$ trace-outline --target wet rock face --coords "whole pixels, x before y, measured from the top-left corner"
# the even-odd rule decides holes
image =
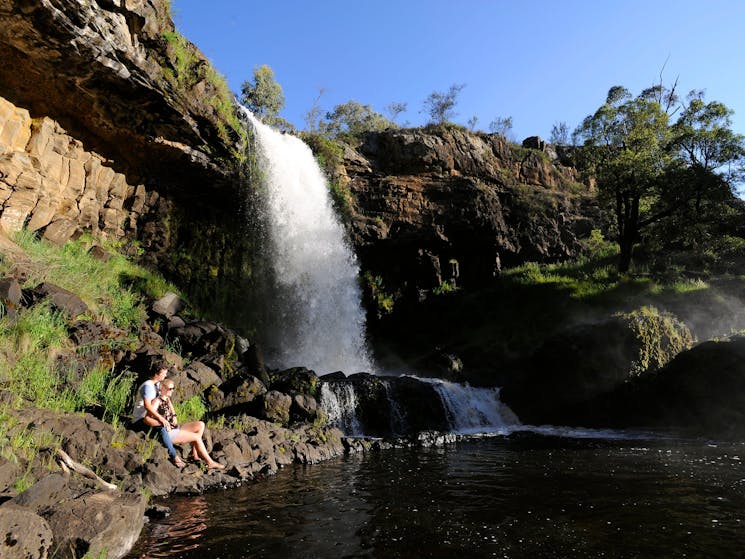
[[[388,286],[412,291],[432,289],[447,281],[456,285],[477,286],[486,283],[499,274],[502,266],[530,260],[548,261],[575,256],[580,248],[579,239],[590,231],[588,216],[594,211],[590,190],[579,183],[576,170],[552,162],[543,151],[512,146],[499,135],[475,134],[456,129],[443,129],[438,131],[392,130],[367,135],[358,152],[346,149],[343,169],[335,179],[347,185],[353,194],[354,208],[352,235],[364,268],[382,276]]]

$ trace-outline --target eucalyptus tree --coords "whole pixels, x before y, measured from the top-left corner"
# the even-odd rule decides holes
[[[456,115],[455,110],[458,96],[465,86],[465,84],[452,84],[447,92],[435,91],[429,94],[423,103],[423,112],[429,115],[430,123],[437,124],[443,124],[450,121]]]
[[[324,131],[329,135],[333,137],[345,134],[356,136],[368,131],[379,131],[393,127],[397,127],[394,122],[372,109],[371,105],[363,105],[353,99],[345,103],[337,105],[332,111],[326,113],[326,121],[324,125]]]
[[[278,114],[284,108],[285,99],[281,85],[275,79],[273,70],[267,64],[254,68],[252,80],[245,81],[241,88],[241,101],[255,116],[267,124],[278,126],[284,129],[291,129],[292,125]]]
[[[657,86],[647,89],[634,98],[625,87],[615,86],[609,90],[605,103],[593,114],[586,117],[575,132],[574,137],[584,142],[580,154],[580,163],[597,181],[601,203],[614,215],[619,252],[618,271],[625,272],[630,268],[633,248],[650,225],[685,214],[688,219],[701,220],[705,217],[700,210],[706,205],[710,209],[731,197],[731,187],[741,174],[745,144],[744,138],[731,130],[731,111],[719,102],[705,103],[701,93],[692,93],[684,103],[675,96],[675,90]],[[679,112],[676,122],[671,122],[673,116]]]

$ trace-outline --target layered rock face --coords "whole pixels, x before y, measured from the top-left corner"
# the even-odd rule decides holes
[[[0,98],[0,225],[8,232],[18,232],[25,226],[31,231],[42,231],[45,237],[60,245],[81,230],[89,230],[96,235],[117,239],[125,236],[136,237],[138,224],[142,215],[154,207],[157,195],[153,193],[149,196],[143,184],[131,185],[122,173],[117,173],[101,155],[85,150],[81,142],[66,134],[58,123],[48,118],[31,119],[29,112]]]
[[[70,0],[48,0],[37,2],[2,0],[0,4],[0,85],[0,94],[15,104],[27,108],[33,117],[49,116],[55,119],[73,136],[83,141],[88,148],[115,160],[118,170],[125,171],[133,182],[164,175],[172,183],[177,173],[179,181],[203,187],[206,179],[214,183],[214,176],[225,173],[213,164],[215,157],[226,157],[232,150],[228,137],[219,133],[224,124],[214,104],[205,101],[216,95],[214,84],[205,79],[189,83],[185,74],[195,69],[183,64],[184,55],[167,38],[174,30],[169,11],[169,3],[162,0],[104,0],[81,3]],[[195,50],[189,51],[191,66],[204,66],[208,62]],[[209,145],[213,160],[202,151]]]
[[[435,288],[447,281],[454,285],[481,286],[500,273],[501,266],[527,261],[549,261],[574,256],[580,248],[578,239],[589,232],[591,223],[588,217],[594,214],[594,201],[589,188],[579,183],[575,169],[552,162],[543,151],[511,146],[500,135],[474,134],[463,130],[442,128],[438,130],[393,130],[369,134],[357,152],[346,150],[343,171],[337,179],[351,190],[354,199],[353,238],[364,268],[384,277],[388,285],[404,290],[425,290]]]
[[[195,305],[229,321],[242,316],[245,309],[235,306],[236,293],[243,293],[251,280],[254,252],[247,226],[245,193],[236,168],[240,135],[232,99],[201,53],[175,32],[166,0],[102,0],[82,3],[69,0],[22,1],[0,0],[0,155],[0,223],[11,233],[24,226],[60,243],[83,231],[99,237],[138,241],[145,263],[159,269],[181,286]]]

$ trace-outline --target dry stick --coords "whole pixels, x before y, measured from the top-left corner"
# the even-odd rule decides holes
[[[68,454],[61,449],[57,449],[57,453],[61,460],[60,465],[65,472],[71,470],[97,482],[105,488],[111,490],[117,489],[116,485],[105,481],[89,468],[72,460]]]

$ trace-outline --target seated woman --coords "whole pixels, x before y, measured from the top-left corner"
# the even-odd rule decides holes
[[[221,469],[226,467],[212,459],[207,450],[202,439],[205,428],[205,424],[201,421],[189,422],[179,426],[171,398],[174,388],[174,381],[166,381],[161,384],[158,396],[153,402],[157,415],[165,419],[170,427],[169,431],[170,439],[174,444],[191,443],[191,458],[196,461],[204,459],[208,469]]]
[[[130,428],[135,431],[146,432],[152,429],[159,429],[162,440],[168,450],[171,462],[178,467],[186,466],[174,449],[169,432],[171,427],[167,420],[158,413],[154,402],[157,397],[159,384],[164,381],[168,373],[168,367],[164,365],[158,365],[153,370],[150,378],[140,385],[137,391]]]

